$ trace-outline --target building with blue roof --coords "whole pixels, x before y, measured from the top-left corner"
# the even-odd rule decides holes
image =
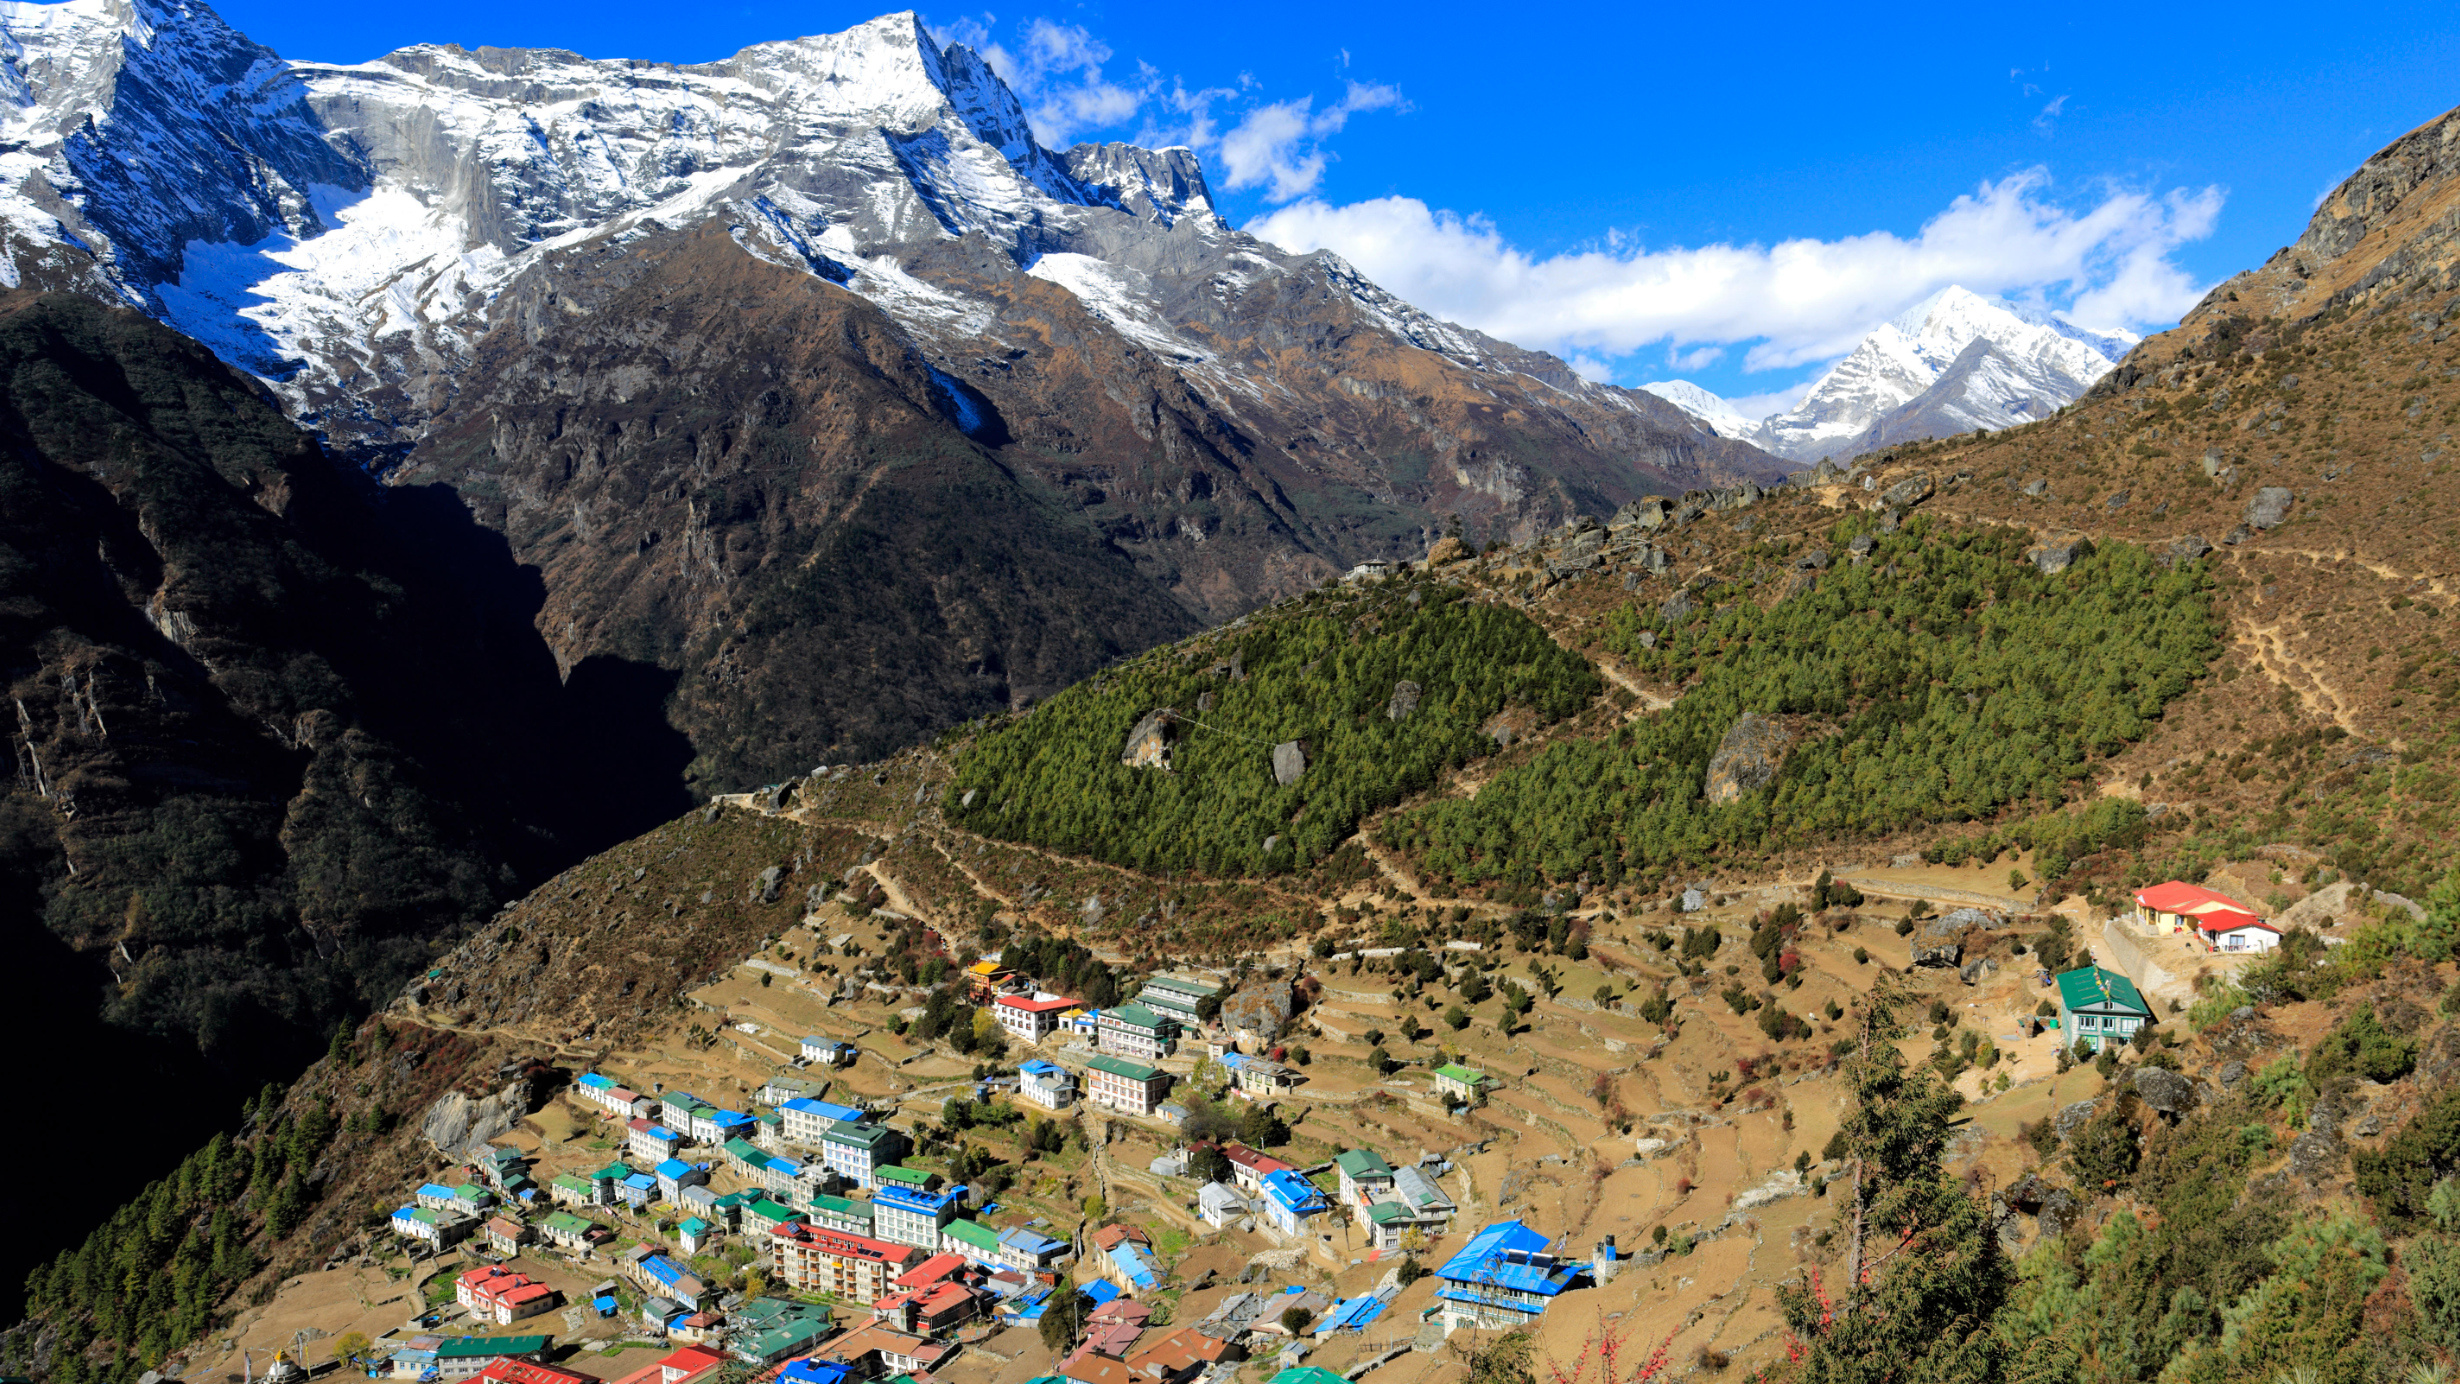
[[[942,1229],[957,1218],[967,1199],[968,1189],[961,1184],[937,1191],[881,1179],[870,1200],[875,1238],[935,1251],[940,1242]]]
[[[1321,1191],[1296,1172],[1284,1169],[1265,1174],[1261,1184],[1263,1208],[1268,1222],[1287,1237],[1303,1234],[1308,1220],[1327,1211],[1330,1205]]]
[[[1160,1283],[1160,1274],[1150,1255],[1148,1248],[1123,1238],[1105,1250],[1113,1280],[1130,1291],[1141,1292],[1153,1290]]]
[[[420,1186],[414,1194],[413,1203],[422,1208],[441,1211],[458,1211],[457,1194],[454,1188],[430,1182]]]
[[[792,1361],[783,1367],[778,1376],[778,1384],[847,1384],[853,1373],[849,1366],[836,1361],[817,1358],[806,1358]]]
[[[685,1187],[703,1185],[708,1181],[708,1171],[678,1159],[667,1159],[658,1164],[654,1172],[661,1196],[670,1201],[678,1200]]]
[[[649,1173],[634,1173],[615,1184],[616,1195],[624,1204],[637,1208],[644,1207],[657,1196],[658,1184],[656,1177]]]
[[[999,1233],[997,1257],[1000,1263],[1029,1273],[1046,1268],[1069,1252],[1069,1242],[1053,1239],[1027,1227],[1015,1227]]]
[[[1480,1231],[1436,1272],[1442,1284],[1437,1294],[1446,1335],[1462,1327],[1502,1330],[1516,1329],[1539,1317],[1554,1298],[1570,1287],[1587,1266],[1547,1253],[1551,1240],[1516,1220],[1493,1224]]]

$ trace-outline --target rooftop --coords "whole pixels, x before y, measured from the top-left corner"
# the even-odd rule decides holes
[[[2096,1005],[2113,1005],[2126,1008],[2149,1017],[2153,1012],[2132,981],[2123,974],[2095,966],[2063,972],[2056,979],[2062,1002],[2070,1011]]]
[[[1089,1069],[1101,1071],[1139,1082],[1148,1082],[1161,1073],[1158,1068],[1107,1054],[1100,1054],[1089,1059],[1087,1065]]]

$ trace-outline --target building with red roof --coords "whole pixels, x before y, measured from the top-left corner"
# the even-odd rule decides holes
[[[560,1304],[560,1294],[550,1286],[500,1265],[488,1265],[466,1271],[457,1277],[455,1289],[456,1300],[475,1319],[502,1325],[543,1312]]]
[[[540,1364],[507,1358],[495,1360],[474,1377],[484,1384],[599,1384],[591,1377]]]
[[[2270,951],[2278,945],[2280,930],[2257,914],[2253,908],[2232,897],[2195,885],[2173,880],[2135,891],[2140,921],[2147,927],[2193,932],[2203,938],[2210,951],[2246,953]]]
[[[1234,1183],[1251,1194],[1261,1194],[1265,1177],[1276,1172],[1298,1172],[1297,1166],[1236,1142],[1225,1142],[1218,1147],[1232,1168]]]
[[[992,1007],[996,1018],[1007,1032],[1025,1041],[1036,1042],[1059,1027],[1063,1014],[1082,1007],[1082,1002],[1073,998],[1044,994],[1027,995],[999,995]]]
[[[924,1257],[919,1248],[816,1228],[804,1222],[788,1222],[775,1227],[770,1236],[774,1280],[798,1292],[832,1294],[839,1297],[869,1304],[890,1293],[893,1279]]]

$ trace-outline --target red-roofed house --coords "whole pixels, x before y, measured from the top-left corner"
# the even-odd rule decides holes
[[[2194,885],[2173,880],[2135,891],[2141,917],[2146,926],[2196,931],[2213,952],[2268,952],[2278,945],[2280,930],[2260,917],[2251,907],[2231,897]]]
[[[483,1384],[598,1384],[591,1377],[539,1364],[513,1359],[497,1359],[474,1377]]]
[[[682,1384],[725,1364],[726,1356],[715,1349],[702,1345],[693,1345],[677,1351],[659,1361],[659,1384]]]
[[[944,1281],[933,1285],[898,1290],[874,1302],[872,1308],[875,1319],[885,1320],[902,1331],[927,1335],[949,1330],[979,1315],[980,1298],[975,1290],[961,1282]]]
[[[929,1287],[968,1270],[968,1262],[962,1255],[940,1253],[928,1256],[892,1281],[897,1289],[917,1289]]]
[[[500,1265],[489,1265],[463,1272],[456,1280],[456,1301],[476,1319],[502,1325],[552,1309],[561,1302],[556,1289]]]
[[[1232,1142],[1220,1145],[1220,1151],[1232,1167],[1234,1181],[1238,1187],[1252,1194],[1261,1195],[1265,1177],[1275,1172],[1297,1172],[1296,1166],[1238,1143]]]
[[[1031,996],[1000,995],[992,1006],[998,1021],[1007,1032],[1029,1042],[1037,1042],[1060,1026],[1061,1016],[1070,1010],[1082,1007],[1082,1001],[1066,997],[1039,994]]]

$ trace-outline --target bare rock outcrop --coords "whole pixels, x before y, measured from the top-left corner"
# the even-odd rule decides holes
[[[432,1104],[421,1122],[421,1134],[444,1158],[465,1160],[480,1157],[490,1142],[510,1132],[527,1112],[527,1085],[517,1080],[491,1096],[473,1098],[456,1091],[445,1093]]]
[[[1774,778],[1794,737],[1775,719],[1756,713],[1745,713],[1730,727],[1708,765],[1704,793],[1711,804],[1728,803],[1762,787]]]
[[[1175,736],[1175,708],[1160,708],[1148,713],[1131,730],[1122,751],[1121,764],[1131,768],[1155,768],[1167,771],[1171,769],[1170,749]]]

